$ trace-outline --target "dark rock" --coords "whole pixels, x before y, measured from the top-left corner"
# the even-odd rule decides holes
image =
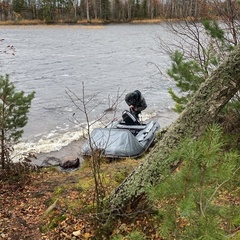
[[[61,162],[60,165],[61,167],[65,169],[70,168],[78,168],[80,165],[80,159],[78,158],[75,159],[67,158]]]

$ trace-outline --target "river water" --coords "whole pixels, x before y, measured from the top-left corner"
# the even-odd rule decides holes
[[[82,136],[82,129],[86,122],[86,117],[80,110],[83,106],[76,98],[82,99],[84,90],[84,100],[89,102],[87,106],[90,123],[95,120],[118,99],[115,117],[121,117],[121,112],[128,108],[123,98],[127,92],[138,89],[142,92],[149,106],[142,114],[143,120],[153,117],[157,117],[161,127],[165,127],[176,119],[176,115],[171,109],[174,104],[168,92],[169,87],[174,87],[174,83],[159,73],[159,68],[164,73],[170,65],[169,56],[161,51],[161,47],[158,42],[159,36],[165,41],[170,43],[175,38],[166,29],[163,24],[141,25],[122,24],[124,25],[84,26],[75,25],[49,26],[0,26],[1,36],[1,49],[8,45],[13,45],[16,51],[15,55],[9,54],[0,54],[0,75],[8,74],[18,90],[22,90],[26,93],[36,92],[29,115],[28,123],[24,129],[23,140],[15,147],[23,151],[30,151],[40,153],[56,151],[76,140]],[[101,122],[106,122],[114,117],[110,111]],[[76,99],[72,100],[69,94]]]

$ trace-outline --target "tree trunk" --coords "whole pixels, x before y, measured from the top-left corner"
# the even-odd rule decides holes
[[[161,174],[165,167],[170,167],[175,163],[171,163],[168,157],[172,150],[177,148],[182,140],[187,137],[195,138],[201,135],[209,124],[214,122],[220,110],[224,107],[240,88],[240,46],[237,46],[235,49],[201,86],[188,105],[178,118],[168,129],[161,140],[157,142],[153,149],[143,160],[140,164],[110,196],[108,200],[109,208],[112,213],[119,211],[123,211],[128,206],[135,206],[144,194],[147,186],[152,186],[161,181]]]
[[[87,0],[86,3],[86,9],[87,21],[89,24],[90,20],[89,7],[89,0]]]

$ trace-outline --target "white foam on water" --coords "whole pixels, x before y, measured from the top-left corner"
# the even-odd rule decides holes
[[[80,140],[82,138],[86,138],[88,133],[87,129],[83,126],[77,126],[75,130],[64,132],[59,131],[59,128],[58,130],[54,130],[46,135],[43,135],[40,139],[36,140],[32,140],[24,141],[19,143],[14,146],[13,161],[17,161],[23,156],[30,154],[48,153],[51,152],[58,151],[62,148],[70,144],[74,141]],[[99,127],[103,127],[103,124],[98,122],[95,123],[94,122],[90,123],[90,127],[91,126],[89,130],[91,133],[92,129]]]
[[[80,125],[76,125],[74,129],[70,131],[69,129],[62,129],[56,126],[56,129],[35,139],[31,139],[19,143],[14,146],[13,161],[17,161],[23,157],[29,154],[33,154],[48,153],[52,152],[59,151],[64,147],[67,146],[73,142],[82,139],[86,139],[88,135],[88,131],[86,127],[86,123]],[[144,110],[140,116],[140,121],[144,122],[154,118],[159,118],[159,113],[155,111],[148,112]],[[97,122],[91,121],[93,122],[89,123],[90,127],[89,132],[90,132],[95,128],[100,128],[105,126],[110,123],[99,121],[95,121]]]
[[[140,120],[145,121],[146,121],[153,118],[157,116],[157,113],[155,112],[142,112],[140,118]]]

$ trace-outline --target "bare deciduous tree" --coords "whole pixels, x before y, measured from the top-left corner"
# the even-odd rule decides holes
[[[111,102],[108,95],[108,107],[98,118],[91,122],[90,116],[91,112],[99,106],[102,102],[99,102],[93,105],[93,99],[99,94],[97,93],[89,97],[86,96],[86,91],[85,86],[83,81],[82,85],[82,89],[81,96],[79,96],[69,89],[67,87],[66,93],[78,111],[84,115],[86,120],[86,125],[85,129],[87,133],[88,142],[91,150],[90,158],[90,162],[94,181],[95,192],[95,199],[94,197],[95,202],[92,204],[96,204],[96,213],[100,213],[103,209],[103,201],[105,197],[105,187],[103,183],[103,176],[101,170],[102,152],[95,149],[95,143],[91,140],[91,136],[90,136],[93,125],[96,123],[102,122],[104,117],[110,112],[112,113],[112,119],[116,118],[115,117],[116,111],[117,106],[122,95],[117,92],[117,96],[115,100]],[[75,118],[75,122],[79,122],[77,118]]]

